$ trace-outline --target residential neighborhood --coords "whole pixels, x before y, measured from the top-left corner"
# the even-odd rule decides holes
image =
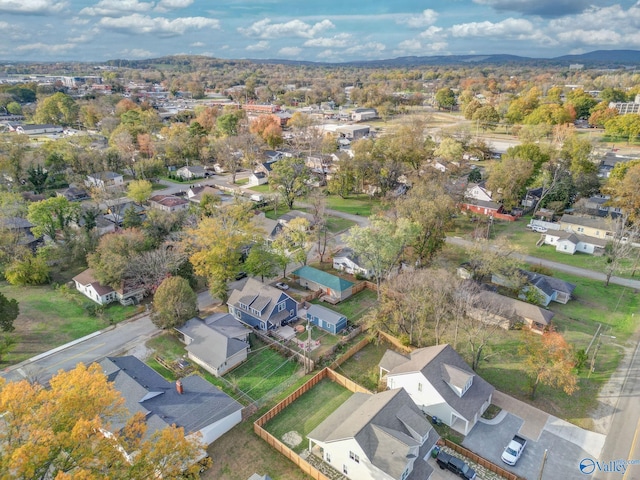
[[[640,86],[629,64],[508,63],[479,59],[438,63],[344,64],[215,59],[184,54],[143,61],[9,63],[0,67],[0,399],[0,472],[7,478],[131,478],[420,480],[634,478],[640,474],[638,378],[640,221],[640,145],[637,102]],[[512,439],[520,439],[520,452],[502,456]],[[177,8],[160,1],[153,9]]]

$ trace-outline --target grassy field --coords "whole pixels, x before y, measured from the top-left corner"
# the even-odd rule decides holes
[[[250,190],[258,193],[271,193],[271,188],[269,184],[264,184],[262,185],[252,186],[251,185]]]
[[[355,222],[345,219],[333,216],[329,216],[327,219],[327,228],[329,232],[334,233],[338,233],[347,230],[356,224]]]
[[[365,216],[366,217],[370,216],[372,212],[375,208],[380,206],[380,201],[365,194],[358,195],[353,195],[343,199],[342,197],[333,195],[327,197],[327,208],[355,215]]]
[[[352,323],[357,324],[361,317],[373,307],[377,304],[377,293],[366,288],[361,291],[336,305],[332,305],[318,300],[313,300],[311,303],[322,305],[326,308],[336,311],[347,317],[348,320]]]
[[[2,365],[11,365],[25,360],[31,357],[119,322],[132,315],[137,311],[136,307],[124,307],[119,304],[106,307],[102,313],[93,313],[98,305],[75,290],[55,290],[50,286],[26,287],[14,287],[3,281],[0,285],[0,292],[9,298],[15,298],[19,304],[20,313],[14,324],[17,342],[13,351],[3,357]]]
[[[265,429],[281,441],[283,435],[289,432],[297,432],[302,438],[302,442],[292,449],[299,453],[309,446],[306,436],[350,397],[352,392],[326,379],[322,379],[316,386],[304,394],[265,425]]]
[[[377,390],[379,379],[379,370],[378,365],[384,354],[387,350],[391,348],[390,344],[374,340],[371,342],[336,369],[340,373],[366,388],[374,392]]]

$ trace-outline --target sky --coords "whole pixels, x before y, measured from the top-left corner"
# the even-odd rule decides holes
[[[86,61],[99,62],[111,59],[139,59],[178,54],[204,55],[227,59],[258,58],[337,62],[418,56],[502,53],[545,58],[605,49],[640,49],[640,1],[580,0],[220,0],[0,0],[0,61]]]

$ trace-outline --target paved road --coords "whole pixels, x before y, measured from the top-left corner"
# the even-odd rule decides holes
[[[606,277],[605,274],[591,270],[572,266],[527,255],[516,254],[517,257],[526,262],[532,264],[537,264],[559,271],[586,278],[605,281]],[[613,276],[611,276],[610,283],[636,289],[640,289],[640,281]],[[473,241],[468,240],[458,237],[447,237],[446,241],[451,244],[464,247],[473,245]]]
[[[86,337],[81,341],[76,341],[11,367],[4,370],[0,375],[10,381],[16,381],[24,379],[35,380],[45,384],[58,370],[71,370],[80,362],[87,364],[97,361],[107,356],[121,354],[152,337],[160,331],[150,320],[148,316],[144,316],[135,320],[124,322],[113,327]]]

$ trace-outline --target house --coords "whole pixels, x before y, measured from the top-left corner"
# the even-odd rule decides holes
[[[467,435],[490,404],[495,388],[476,374],[450,345],[445,344],[418,349],[405,356],[391,350],[386,351],[379,364],[380,378],[385,379],[388,389],[404,388],[421,411],[432,416],[436,416],[449,426],[463,434]]]
[[[63,133],[64,127],[50,124],[24,124],[16,127],[15,131],[19,134],[33,135],[50,134],[59,134]]]
[[[298,277],[298,283],[302,286],[315,291],[321,290],[326,297],[328,301],[338,302],[349,298],[352,294],[353,283],[342,278],[306,265],[291,273]]]
[[[535,207],[541,199],[543,192],[542,186],[537,188],[533,189],[528,189],[525,195],[521,202],[521,205],[526,208],[535,208]]]
[[[230,312],[237,320],[259,330],[270,330],[284,325],[297,318],[298,305],[296,301],[284,292],[270,285],[264,284],[250,277],[245,284],[242,290],[233,290],[227,303]]]
[[[149,204],[150,208],[164,211],[168,213],[173,213],[175,212],[188,210],[189,206],[189,200],[173,195],[153,195],[149,200]]]
[[[507,213],[502,205],[496,202],[479,200],[468,199],[468,200],[463,201],[460,205],[461,210],[465,211],[469,211],[478,214],[494,217],[499,215],[503,215]]]
[[[89,188],[99,188],[101,189],[115,187],[120,187],[124,186],[124,179],[123,175],[114,172],[108,171],[88,175],[85,181],[85,185]]]
[[[191,202],[199,204],[204,196],[208,195],[212,197],[222,196],[222,192],[214,187],[208,186],[203,186],[199,185],[190,187],[187,191],[187,199]]]
[[[604,239],[563,231],[549,231],[543,234],[543,243],[546,244],[556,246],[556,251],[573,255],[574,253],[579,252],[594,255],[602,255],[608,241]]]
[[[19,245],[28,247],[34,251],[43,241],[43,237],[36,238],[33,234],[31,230],[34,225],[26,219],[21,217],[0,217],[0,228],[10,231],[14,237],[11,241],[15,242]],[[5,239],[5,241],[9,241],[9,239]]]
[[[175,328],[188,353],[188,357],[194,362],[214,375],[219,377],[246,360],[250,347],[248,342],[249,330],[241,324],[231,314],[217,313],[203,319],[196,317],[191,319],[182,326]]]
[[[353,275],[357,275],[366,278],[371,278],[372,276],[371,272],[364,266],[362,261],[351,248],[344,248],[333,255],[333,269],[340,270]]]
[[[356,392],[345,402],[307,435],[309,442],[309,450],[346,477],[355,480],[428,480],[434,470],[427,462],[430,453],[439,437],[406,391],[402,387],[374,394]]]
[[[533,332],[541,334],[548,329],[555,315],[553,312],[535,305],[490,291],[484,290],[480,292],[473,308],[469,309],[469,316],[479,321],[489,324],[494,324],[506,330],[511,328],[518,323],[525,325],[530,328]]]
[[[309,229],[313,228],[314,224],[315,224],[315,220],[313,215],[308,213],[296,210],[292,210],[280,216],[277,221],[282,225],[285,226],[291,221],[297,218],[302,218],[306,219],[309,225]]]
[[[528,290],[533,289],[537,292],[537,295],[540,299],[539,304],[546,307],[552,301],[563,304],[565,304],[570,300],[576,285],[557,278],[538,273],[525,270],[520,270],[521,275],[525,277],[527,282],[519,298],[525,297]],[[493,274],[491,282],[495,284],[508,287],[512,287],[511,282],[499,274]]]
[[[264,212],[258,210],[254,210],[254,215],[251,220],[252,224],[260,231],[265,233],[263,237],[267,244],[271,244],[282,230],[283,225],[277,221],[267,218]]]
[[[478,200],[486,202],[492,202],[492,192],[486,188],[486,182],[481,182],[479,183],[470,183],[467,188],[465,192],[464,197],[468,199]]]
[[[343,125],[335,129],[335,132],[339,135],[341,139],[345,139],[351,141],[356,140],[367,137],[370,133],[371,127],[367,125]]]
[[[123,305],[129,305],[136,304],[144,298],[145,291],[144,287],[134,287],[123,282],[120,288],[116,290],[109,286],[102,285],[95,277],[93,269],[88,269],[73,277],[72,281],[75,283],[76,289],[95,302],[101,305],[108,304],[117,301]]]
[[[185,180],[190,180],[194,179],[203,178],[209,173],[205,170],[203,166],[184,166],[176,170],[175,175]]]
[[[265,175],[268,178],[271,173],[272,169],[272,167],[275,162],[263,162],[257,164],[253,173],[261,173]]]
[[[306,319],[311,323],[335,335],[347,327],[347,318],[343,315],[333,310],[327,308],[320,305],[312,304],[306,311]]]
[[[590,215],[598,217],[610,217],[615,218],[621,215],[622,211],[620,208],[608,205],[612,198],[608,195],[595,195],[581,201],[586,212]]]
[[[242,421],[242,405],[200,376],[194,374],[184,378],[174,385],[134,356],[108,357],[102,360],[100,364],[107,378],[122,395],[125,401],[125,406],[131,415],[142,412],[148,427],[147,436],[172,425],[183,428],[186,436],[199,435],[202,443],[209,445]],[[112,427],[122,428],[126,420],[119,417],[112,420]]]
[[[71,202],[79,202],[90,198],[89,193],[84,189],[72,186],[59,192],[57,192],[57,196],[61,196],[65,198]]]
[[[255,171],[250,174],[249,179],[248,186],[257,186],[262,185],[268,183],[268,178],[267,174],[263,171]]]
[[[577,215],[564,214],[559,221],[561,230],[568,232],[580,234],[585,236],[603,239],[611,239],[614,235],[614,225],[611,219],[598,217],[583,216]]]

